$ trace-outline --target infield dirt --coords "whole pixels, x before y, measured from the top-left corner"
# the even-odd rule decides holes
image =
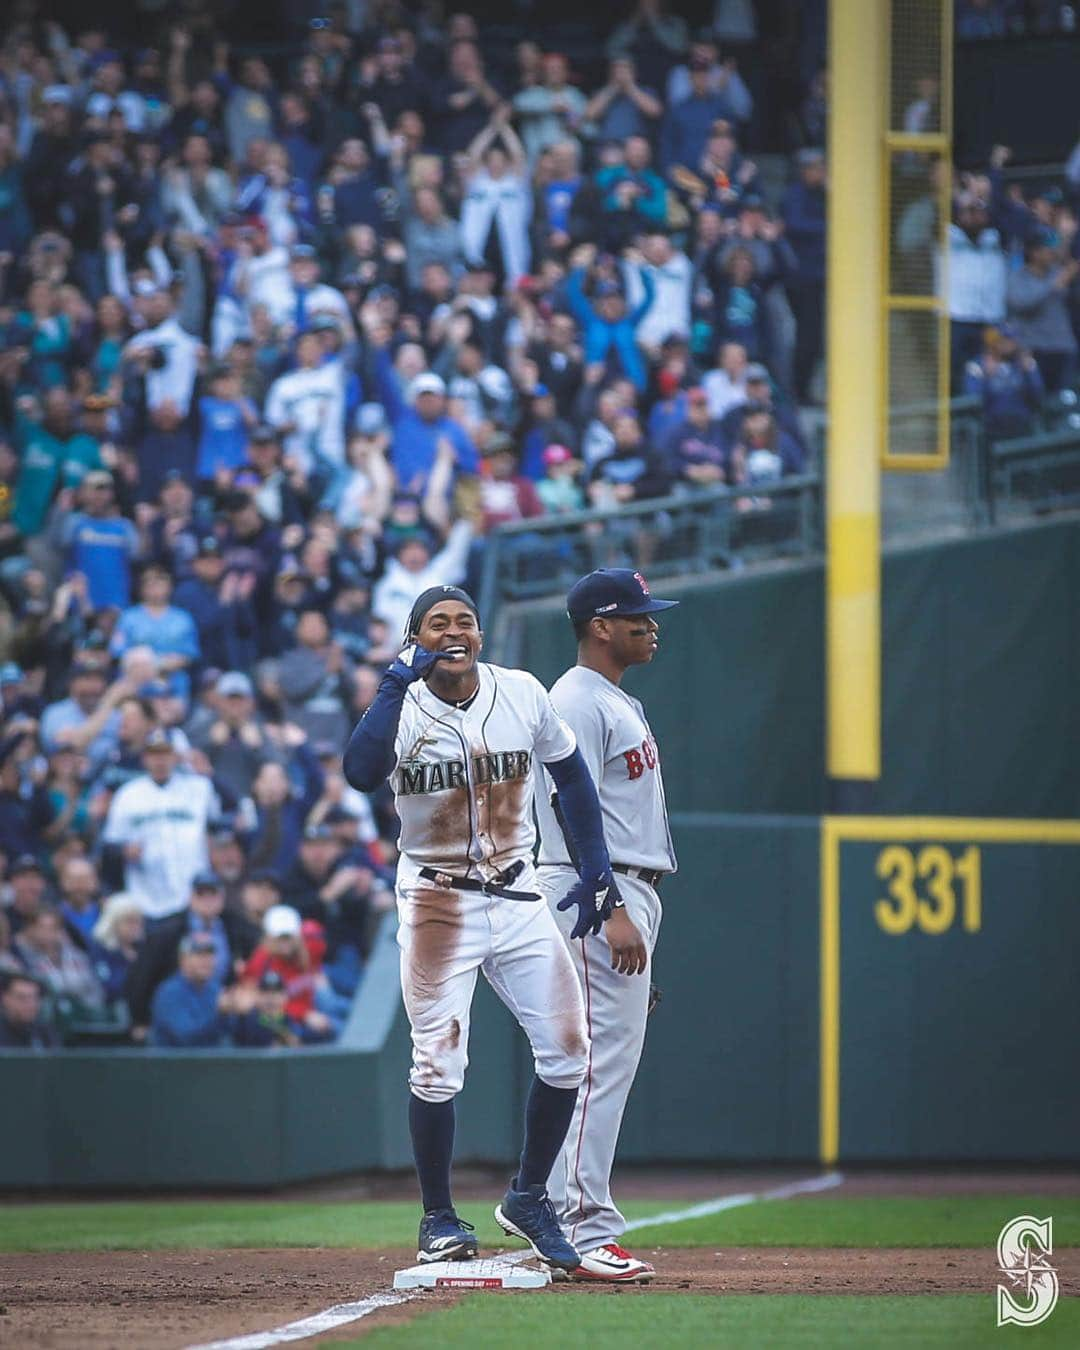
[[[389,1289],[394,1269],[415,1262],[414,1251],[358,1252],[323,1249],[21,1254],[0,1257],[0,1343],[32,1350],[180,1350],[185,1346],[267,1329]],[[648,1297],[650,1291],[708,1293],[926,1294],[992,1291],[999,1278],[991,1250],[754,1248],[656,1248],[653,1256],[658,1278],[648,1287],[620,1288],[557,1284],[550,1288],[553,1297]],[[410,1303],[379,1311],[348,1327],[349,1336],[408,1317],[437,1300],[454,1301],[453,1293],[426,1292]],[[1080,1281],[1080,1248],[1058,1253],[1061,1282],[1075,1288]]]

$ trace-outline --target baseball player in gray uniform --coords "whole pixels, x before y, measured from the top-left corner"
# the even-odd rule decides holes
[[[536,1071],[526,1107],[525,1136],[519,1167],[494,1215],[505,1231],[528,1242],[536,1255],[554,1268],[577,1269],[582,1257],[562,1231],[546,1186],[571,1121],[589,1050],[583,999],[565,936],[539,893],[534,865],[533,766],[543,763],[556,784],[581,871],[579,881],[562,887],[560,913],[575,909],[576,921],[566,929],[573,941],[601,928],[617,895],[604,842],[599,800],[572,732],[555,711],[547,693],[532,675],[479,662],[483,638],[476,605],[465,590],[437,585],[417,598],[406,627],[407,646],[390,666],[369,709],[354,731],[344,755],[345,777],[356,789],[370,791],[389,778],[401,824],[397,890],[401,983],[412,1035],[409,1123],[424,1212],[420,1223],[418,1261],[472,1258],[479,1248],[471,1225],[457,1215],[450,1193],[455,1099],[465,1080],[471,1002],[479,970],[527,1033]]]
[[[591,1042],[585,1076],[561,1156],[550,1175],[549,1189],[563,1226],[582,1258],[569,1277],[585,1281],[639,1283],[652,1279],[655,1269],[620,1245],[626,1222],[611,1197],[610,1177],[624,1109],[642,1052],[649,1006],[651,963],[662,914],[658,888],[664,876],[676,870],[657,746],[640,702],[620,688],[627,669],[652,661],[658,646],[658,626],[653,615],[679,602],[653,599],[643,575],[628,569],[600,569],[579,580],[568,593],[568,611],[578,642],[578,662],[553,685],[550,701],[571,729],[599,792],[605,837],[620,893],[602,931],[572,944],[560,905],[576,881],[574,839],[566,829],[559,786],[549,779],[536,793],[540,835],[538,882],[563,932],[582,987]]]

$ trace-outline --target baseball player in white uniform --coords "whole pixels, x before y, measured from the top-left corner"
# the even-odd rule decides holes
[[[180,911],[187,903],[194,876],[208,867],[207,830],[209,820],[221,810],[211,779],[198,774],[176,771],[177,757],[172,740],[166,731],[155,727],[147,737],[143,757],[144,772],[118,788],[110,804],[102,837],[103,843],[122,850],[125,866],[125,890],[138,901],[147,920],[157,921]]]
[[[409,644],[387,670],[373,704],[355,729],[344,756],[344,775],[355,788],[368,792],[389,778],[401,825],[397,890],[401,983],[412,1034],[409,1123],[424,1212],[420,1225],[418,1261],[470,1258],[479,1250],[472,1226],[457,1215],[450,1192],[455,1097],[464,1083],[471,1002],[479,969],[527,1033],[536,1071],[526,1108],[525,1139],[518,1170],[494,1215],[505,1231],[528,1242],[536,1255],[553,1267],[576,1270],[582,1257],[562,1232],[546,1186],[571,1120],[589,1052],[582,992],[564,936],[538,889],[533,858],[533,765],[545,764],[557,786],[580,866],[580,879],[565,886],[559,903],[577,916],[568,930],[575,939],[600,929],[616,897],[597,796],[572,733],[537,680],[527,673],[478,662],[483,639],[476,605],[465,591],[450,585],[431,587],[416,600],[405,630]]]
[[[553,685],[550,698],[558,714],[571,728],[599,793],[605,837],[620,893],[602,931],[568,945],[584,995],[590,1044],[586,1074],[563,1150],[548,1184],[564,1229],[581,1254],[581,1264],[569,1273],[572,1279],[614,1282],[646,1282],[655,1269],[620,1245],[626,1222],[611,1197],[610,1178],[623,1112],[642,1052],[649,1004],[651,964],[662,913],[657,887],[676,868],[657,747],[641,703],[620,687],[627,668],[652,661],[658,646],[656,613],[679,603],[653,599],[642,574],[626,569],[600,569],[579,580],[568,594],[568,610],[578,641],[578,662]],[[540,830],[539,885],[566,937],[561,902],[575,881],[573,841],[565,829],[558,785],[548,780],[536,793]]]

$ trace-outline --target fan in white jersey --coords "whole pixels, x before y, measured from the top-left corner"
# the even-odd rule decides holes
[[[576,1269],[582,1258],[562,1233],[546,1186],[572,1117],[588,1051],[582,993],[561,931],[537,890],[533,857],[533,765],[546,764],[559,788],[580,864],[580,879],[565,887],[561,906],[576,911],[572,937],[600,930],[615,898],[596,792],[569,729],[555,712],[543,686],[527,673],[478,662],[483,640],[476,606],[466,592],[450,585],[432,587],[416,599],[405,630],[410,644],[392,664],[344,753],[344,773],[351,785],[368,792],[389,778],[401,824],[397,890],[402,992],[412,1034],[409,1123],[424,1211],[420,1226],[418,1261],[461,1259],[477,1254],[477,1240],[453,1207],[450,1179],[454,1132],[454,1099],[464,1083],[472,996],[480,970],[528,1035],[535,1063],[519,1168],[494,1216],[505,1231],[528,1241],[536,1255],[557,1269]]]
[[[658,626],[653,615],[678,603],[653,599],[642,574],[626,569],[601,569],[581,579],[568,594],[568,610],[578,642],[578,662],[553,685],[550,700],[573,731],[600,796],[605,838],[622,899],[600,933],[568,946],[584,992],[591,1043],[588,1066],[562,1153],[548,1185],[563,1226],[583,1258],[570,1278],[606,1282],[644,1282],[654,1277],[653,1266],[629,1253],[619,1241],[627,1225],[611,1197],[610,1178],[624,1109],[640,1059],[649,1007],[651,964],[662,912],[657,885],[677,867],[667,817],[658,749],[641,704],[620,687],[627,668],[652,661],[658,646]],[[541,839],[538,873],[540,887],[566,935],[559,904],[574,881],[573,843],[562,826],[561,793],[549,780],[536,794]]]

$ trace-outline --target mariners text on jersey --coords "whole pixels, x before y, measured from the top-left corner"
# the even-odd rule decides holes
[[[555,711],[542,684],[526,672],[478,663],[479,690],[467,707],[459,708],[442,700],[421,680],[410,686],[404,699],[395,742],[396,766],[391,776],[401,827],[398,847],[408,858],[455,874],[490,877],[519,860],[530,862],[535,838],[533,819],[533,761],[553,762],[567,758],[577,746],[573,734]]]
[[[527,778],[531,768],[531,753],[522,749],[491,754],[487,753],[474,756],[470,765],[461,759],[426,761],[408,761],[402,764],[398,788],[398,794],[403,796],[436,792],[468,786],[469,779],[477,785],[503,783]]]

